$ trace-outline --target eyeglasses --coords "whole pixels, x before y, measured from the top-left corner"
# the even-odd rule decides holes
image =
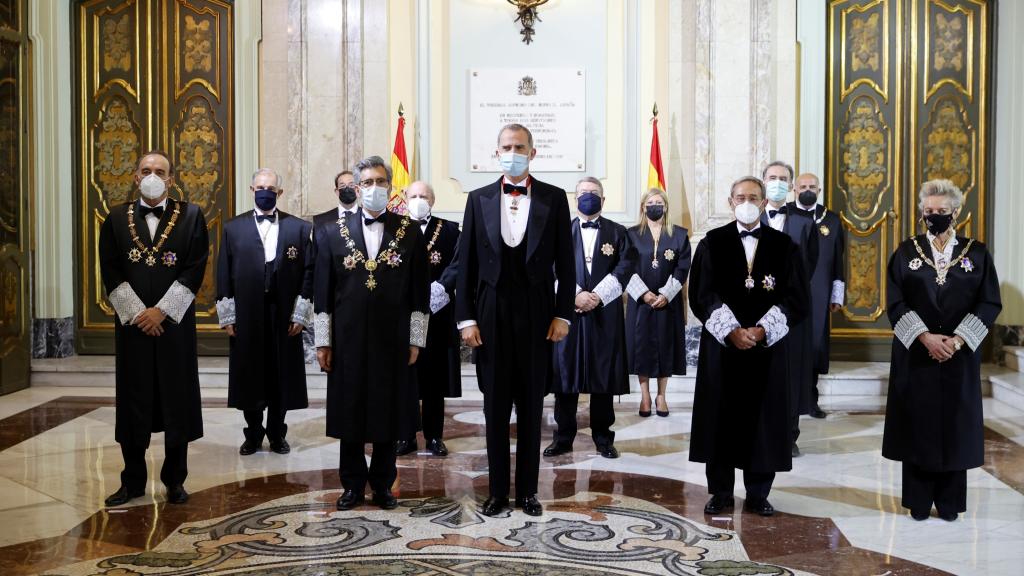
[[[367,189],[375,185],[381,187],[388,187],[389,182],[385,177],[379,177],[381,178],[363,180],[359,182],[359,186],[365,189]]]

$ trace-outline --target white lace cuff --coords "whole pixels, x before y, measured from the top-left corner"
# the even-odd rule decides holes
[[[734,314],[728,306],[724,304],[712,312],[704,326],[704,327],[720,344],[725,345],[725,340],[732,331],[741,326]]]
[[[670,303],[676,295],[682,290],[683,286],[674,276],[670,276],[663,287],[659,289],[659,293],[664,296]]]
[[[219,300],[215,303],[217,312],[219,326],[222,328],[236,323],[236,308],[234,298],[225,297]]]
[[[831,291],[830,303],[840,305],[838,306],[843,306],[845,301],[845,283],[841,280],[833,280]]]
[[[422,348],[426,346],[427,335],[429,324],[429,314],[425,314],[421,312],[412,312],[410,320],[410,345]]]
[[[325,347],[330,347],[332,338],[332,317],[330,313],[316,313],[313,319],[314,339],[314,344],[316,348]]]
[[[138,315],[147,308],[134,291],[128,282],[122,282],[108,295],[108,299],[115,311],[122,325],[130,325]]]
[[[165,313],[170,320],[176,324],[179,323],[195,299],[195,295],[186,287],[177,281],[174,281],[165,294],[155,306]]]
[[[640,299],[649,289],[639,276],[638,274],[633,274],[628,283],[626,289],[627,292],[634,300],[639,301]]]
[[[976,351],[988,333],[988,328],[979,318],[971,313],[968,313],[954,331],[954,334],[960,336],[971,349],[972,351]]]
[[[789,330],[786,316],[782,312],[777,306],[772,306],[764,316],[758,321],[756,325],[762,327],[765,331],[766,336],[765,345],[768,347],[772,346],[788,334]]]
[[[907,312],[899,319],[894,327],[894,335],[909,349],[918,336],[923,333],[927,332],[927,327],[917,313],[911,310]]]
[[[450,298],[443,285],[436,281],[431,284],[430,288],[431,292],[430,297],[430,310],[432,314],[436,313],[447,305],[450,301]]]
[[[594,288],[593,293],[597,294],[601,300],[603,305],[607,306],[611,303],[620,298],[623,292],[622,287],[617,278],[608,273]]]
[[[306,328],[310,328],[312,324],[313,308],[313,303],[300,295],[296,297],[291,320],[294,323],[300,324]]]

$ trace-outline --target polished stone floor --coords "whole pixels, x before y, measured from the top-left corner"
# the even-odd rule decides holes
[[[530,518],[517,511],[495,520],[476,515],[474,501],[487,494],[481,406],[473,402],[450,402],[446,427],[448,459],[421,454],[399,458],[399,509],[387,513],[368,506],[343,514],[332,509],[339,490],[336,444],[324,436],[323,391],[313,391],[312,408],[288,414],[291,455],[263,452],[240,458],[242,414],[224,407],[224,390],[204,390],[206,437],[190,446],[188,488],[193,497],[186,506],[167,506],[157,475],[162,452],[159,434],[154,438],[147,496],[119,509],[104,510],[102,500],[119,484],[120,454],[114,441],[112,388],[43,386],[0,398],[0,575],[41,574],[128,576],[143,574],[739,574],[1022,574],[1024,547],[1024,412],[986,398],[986,466],[968,472],[968,512],[952,524],[935,518],[915,523],[899,505],[900,466],[881,458],[882,407],[878,396],[848,396],[824,405],[832,412],[827,420],[802,419],[804,456],[794,461],[794,470],[778,476],[771,499],[778,513],[770,519],[740,512],[705,517],[702,509],[707,497],[702,466],[687,462],[690,412],[685,404],[674,405],[669,418],[638,418],[635,403],[617,405],[617,461],[600,458],[588,436],[585,403],[581,407],[581,433],[574,453],[542,461],[539,496],[546,505],[544,517]],[[553,423],[549,408],[545,420],[545,437],[549,439]]]

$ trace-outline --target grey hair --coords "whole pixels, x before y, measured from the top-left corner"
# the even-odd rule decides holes
[[[353,170],[353,175],[356,179],[357,183],[362,180],[362,171],[367,169],[376,168],[382,168],[385,170],[388,183],[391,184],[393,174],[391,166],[388,164],[379,156],[374,155],[365,158],[359,161],[355,166]]]
[[[278,172],[270,168],[259,168],[252,174],[251,182],[255,180],[257,176],[265,174],[272,174],[275,178],[275,186],[279,189],[283,188],[283,179]]]
[[[733,182],[730,188],[730,197],[732,196],[737,186],[745,182],[750,182],[755,184],[759,187],[762,201],[764,200],[766,193],[765,185],[763,181],[754,176],[744,176]]]
[[[919,193],[919,211],[924,211],[925,198],[939,196],[949,198],[953,210],[960,208],[963,202],[964,196],[961,190],[951,181],[947,179],[935,179],[923,183]]]
[[[585,182],[593,184],[597,186],[599,190],[602,198],[604,194],[603,186],[599,179],[591,176],[586,176],[579,179],[576,186],[578,191],[578,185]]]
[[[498,144],[500,147],[500,138],[503,133],[507,131],[524,131],[527,135],[530,148],[534,147],[534,141],[532,133],[526,126],[516,123],[510,123],[503,126],[498,135]]]
[[[785,162],[780,160],[776,160],[771,162],[764,167],[762,171],[762,175],[761,179],[764,180],[766,179],[766,174],[768,169],[774,166],[779,166],[784,168],[788,171],[791,184],[795,177],[795,172],[793,167]]]

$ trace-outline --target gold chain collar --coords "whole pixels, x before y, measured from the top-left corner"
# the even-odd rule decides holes
[[[346,248],[351,252],[344,260],[345,269],[352,270],[361,262],[364,268],[370,274],[364,285],[371,291],[375,289],[377,285],[374,273],[379,264],[386,264],[395,269],[402,263],[401,256],[397,250],[398,244],[404,237],[411,221],[408,215],[402,217],[401,227],[397,231],[394,238],[390,241],[386,250],[381,250],[375,259],[369,259],[355,246],[355,242],[351,239],[349,229],[344,218],[339,218],[337,222],[340,234],[345,242]]]
[[[953,259],[946,267],[940,267],[927,256],[919,244],[915,236],[912,240],[918,254],[924,262],[936,270],[936,283],[941,286],[945,284],[948,271],[956,266],[967,254],[974,242],[974,239],[969,239],[966,246],[955,259]]]
[[[148,247],[141,240],[137,232],[134,217],[136,202],[132,202],[129,206],[127,214],[130,237],[135,246],[128,253],[128,257],[131,262],[137,263],[145,257],[144,263],[152,268],[156,263],[156,254],[159,253],[175,226],[181,211],[181,203],[168,199],[168,203],[174,203],[174,209],[168,224],[155,245]],[[167,252],[161,257],[164,265],[170,267],[176,265],[177,257],[174,252]]]

